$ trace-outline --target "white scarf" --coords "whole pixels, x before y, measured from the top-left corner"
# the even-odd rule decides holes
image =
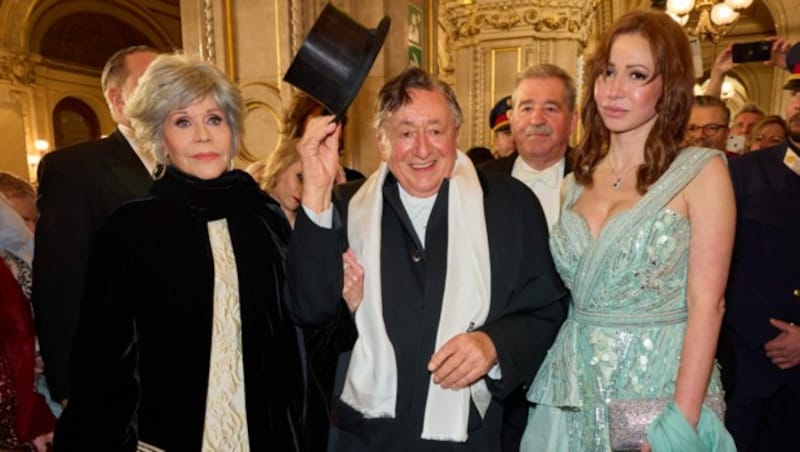
[[[383,316],[381,279],[381,224],[383,201],[383,187],[388,168],[385,162],[370,176],[349,202],[348,237],[350,245],[365,271],[363,301],[354,317],[359,335],[353,349],[341,399],[368,418],[395,417],[397,390],[397,370],[393,347],[386,332]],[[488,314],[490,305],[490,261],[483,202],[483,193],[474,166],[464,154],[458,151],[456,163],[449,183],[448,218],[447,271],[436,342],[436,350],[453,337],[483,324]],[[427,398],[421,439],[466,442],[470,397],[483,417],[492,396],[481,378],[468,389],[443,389],[432,381],[431,377]]]

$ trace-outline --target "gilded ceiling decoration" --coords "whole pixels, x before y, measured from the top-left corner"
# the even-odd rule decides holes
[[[463,45],[471,45],[475,40],[492,39],[494,34],[520,32],[530,35],[531,31],[538,37],[547,38],[576,39],[585,44],[587,40],[592,16],[599,0],[520,0],[514,1],[502,0],[491,2],[482,2],[478,4],[464,4],[450,3],[445,6],[444,16],[449,35],[448,39],[457,48]]]
[[[9,53],[0,54],[0,80],[10,81],[15,84],[22,85],[30,85],[34,83],[36,78],[34,62],[29,55]]]

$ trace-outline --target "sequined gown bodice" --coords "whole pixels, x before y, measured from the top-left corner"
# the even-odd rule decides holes
[[[593,451],[609,451],[605,400],[667,397],[673,394],[686,322],[686,290],[690,224],[686,217],[668,208],[667,204],[692,180],[707,162],[718,153],[706,149],[688,148],[681,152],[668,170],[633,208],[610,218],[596,237],[592,237],[584,218],[572,209],[583,189],[569,176],[560,218],[551,235],[550,246],[557,269],[572,295],[572,303],[568,317],[537,375],[528,395],[529,400],[541,405],[571,409],[567,422],[569,446],[558,450]],[[722,391],[715,369],[708,391],[713,394]]]

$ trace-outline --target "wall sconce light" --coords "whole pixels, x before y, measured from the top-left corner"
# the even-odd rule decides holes
[[[49,142],[46,140],[42,139],[38,139],[34,141],[34,148],[41,153],[46,152],[49,148]]]
[[[38,164],[41,159],[43,154],[49,149],[50,145],[48,141],[43,139],[36,139],[33,144],[34,148],[34,152],[27,152],[27,162],[29,166],[29,173],[35,174],[35,168]]]

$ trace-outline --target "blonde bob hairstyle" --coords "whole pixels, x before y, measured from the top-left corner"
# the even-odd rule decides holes
[[[231,160],[236,156],[243,133],[243,123],[244,105],[240,91],[226,76],[223,72],[211,64],[190,58],[179,53],[159,55],[148,67],[140,79],[138,86],[126,105],[126,113],[130,119],[137,139],[142,146],[153,154],[157,162],[164,164],[168,163],[164,142],[164,127],[169,114],[174,111],[185,108],[202,99],[210,94],[224,113],[227,122],[231,130]]]
[[[265,192],[270,193],[276,187],[279,177],[288,167],[292,165],[300,159],[296,149],[299,139],[284,140],[279,147],[267,158],[266,166],[258,183]]]

